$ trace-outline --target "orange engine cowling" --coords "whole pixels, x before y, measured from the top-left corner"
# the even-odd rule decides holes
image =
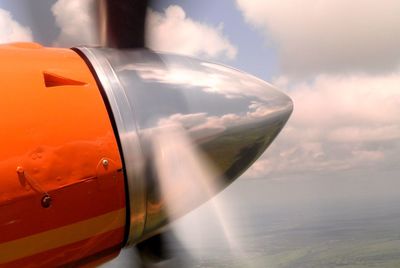
[[[70,49],[45,48],[33,43],[18,43],[0,46],[0,87],[1,91],[0,106],[2,116],[0,126],[0,267],[20,267],[32,266],[45,267],[88,262],[94,254],[97,258],[117,255],[124,242],[126,223],[126,210],[124,177],[118,145],[107,110],[93,75],[82,58]]]

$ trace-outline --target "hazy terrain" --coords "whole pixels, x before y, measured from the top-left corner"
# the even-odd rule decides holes
[[[174,228],[179,234],[181,245],[171,242],[171,247],[175,249],[179,259],[189,267],[400,267],[400,203],[399,186],[394,175],[376,171],[378,177],[372,181],[363,178],[362,174],[340,174],[336,177],[319,177],[314,179],[299,177],[286,180],[239,180],[213,202],[221,206],[222,216],[225,220],[225,227],[218,222],[218,214],[213,213],[213,204],[208,204],[176,223]],[[125,266],[130,253],[123,252],[121,257],[110,264]],[[224,228],[230,235],[228,243],[224,233]]]

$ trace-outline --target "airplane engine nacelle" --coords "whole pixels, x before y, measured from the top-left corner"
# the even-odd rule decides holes
[[[195,208],[228,185],[245,171],[263,152],[278,134],[291,114],[293,106],[291,100],[272,86],[252,76],[231,68],[182,56],[159,53],[143,49],[138,50],[99,48],[52,49],[29,43],[0,46],[0,108],[2,112],[0,142],[0,265],[13,267],[29,264],[44,266],[85,263],[117,255],[122,246],[138,243],[162,231],[169,222]]]

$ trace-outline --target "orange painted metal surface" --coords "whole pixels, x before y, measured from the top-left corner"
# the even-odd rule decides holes
[[[67,49],[44,48],[37,44],[27,43],[0,46],[0,224],[0,267],[46,267],[72,263],[110,249],[117,252],[124,240],[124,230],[126,221],[124,179],[121,160],[110,119],[95,80],[85,63],[74,51]]]

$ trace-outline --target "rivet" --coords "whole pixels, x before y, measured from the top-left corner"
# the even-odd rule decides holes
[[[103,159],[102,163],[104,167],[108,166],[109,165],[109,161],[107,159]]]
[[[50,196],[48,195],[46,195],[42,198],[41,203],[42,207],[45,208],[49,208],[51,206],[52,200]]]
[[[17,173],[19,174],[23,174],[24,173],[24,169],[20,166],[18,166],[16,170]]]

